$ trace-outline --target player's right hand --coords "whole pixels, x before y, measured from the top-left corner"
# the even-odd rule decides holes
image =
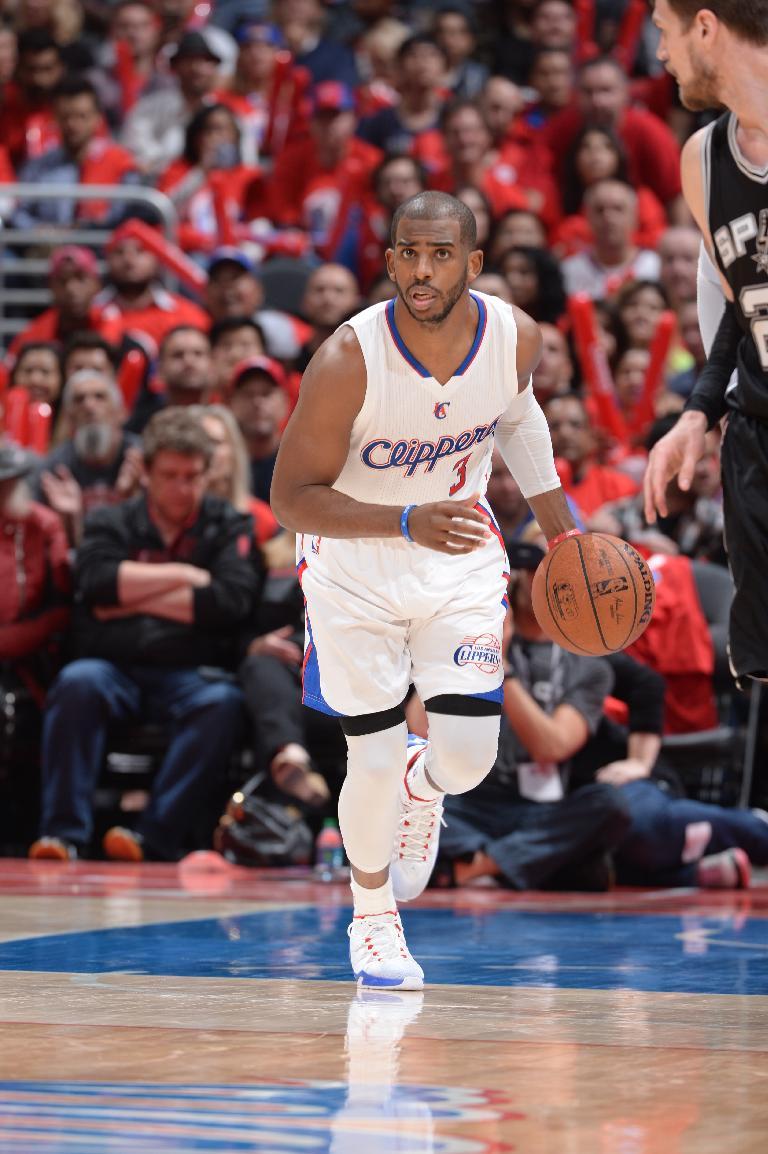
[[[647,522],[652,525],[656,519],[656,511],[664,517],[668,514],[666,495],[667,485],[672,478],[677,476],[680,489],[687,491],[692,483],[696,465],[705,452],[706,416],[702,413],[690,411],[683,414],[673,428],[651,450],[644,480],[644,511]]]
[[[437,551],[454,555],[467,554],[483,546],[492,535],[488,527],[488,514],[474,507],[479,500],[479,494],[475,494],[465,500],[433,502],[417,506],[410,513],[408,527],[414,542]]]

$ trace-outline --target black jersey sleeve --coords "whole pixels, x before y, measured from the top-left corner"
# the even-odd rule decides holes
[[[742,332],[738,323],[733,302],[727,301],[707,362],[699,376],[693,391],[685,406],[685,411],[695,411],[704,413],[707,419],[707,428],[711,429],[726,412],[725,393],[732,374],[736,367],[738,347]]]

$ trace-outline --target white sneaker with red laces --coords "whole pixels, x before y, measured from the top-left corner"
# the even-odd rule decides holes
[[[422,990],[424,982],[424,972],[408,950],[399,916],[396,911],[392,910],[380,914],[364,915],[355,915],[348,929],[350,944],[350,958],[353,972],[359,986],[364,987],[410,990]]]
[[[429,745],[429,741],[409,734],[408,743],[408,759],[400,793],[401,814],[394,844],[390,872],[395,897],[398,902],[411,901],[420,895],[426,887],[435,865],[438,851],[440,829],[443,816],[443,801],[442,796],[432,800],[421,799],[410,791],[409,784],[415,771],[426,756]]]

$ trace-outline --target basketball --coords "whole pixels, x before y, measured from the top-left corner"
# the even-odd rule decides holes
[[[620,651],[632,643],[643,633],[651,618],[655,602],[655,587],[653,577],[644,559],[630,544],[614,536],[595,532],[569,537],[559,543],[539,564],[532,583],[532,605],[537,621],[547,637],[565,649],[579,655],[602,656]]]

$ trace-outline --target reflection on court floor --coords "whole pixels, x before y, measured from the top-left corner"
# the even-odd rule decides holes
[[[432,893],[404,912],[410,946],[425,966],[429,984],[423,994],[357,990],[349,979],[345,933],[349,915],[347,887],[322,885],[295,873],[280,875],[241,870],[192,880],[168,866],[117,867],[85,863],[49,866],[15,861],[0,864],[0,1154],[238,1154],[599,1154],[764,1154],[768,1122],[768,889],[759,886],[747,895],[621,892],[605,895],[516,895],[502,892]]]

